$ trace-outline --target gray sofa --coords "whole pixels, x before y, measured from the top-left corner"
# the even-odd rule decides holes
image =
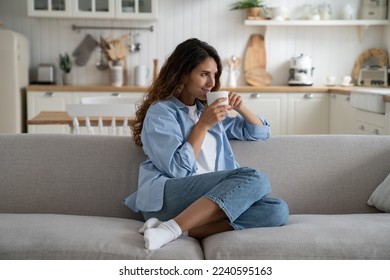
[[[139,163],[144,159],[143,153],[129,138],[109,136],[37,135],[4,135],[0,136],[0,259],[390,259],[390,214],[380,212],[367,204],[367,200],[376,187],[386,178],[390,171],[390,136],[281,136],[258,142],[231,142],[241,166],[250,166],[261,170],[268,174],[273,188],[273,196],[281,197],[288,202],[291,214],[287,226],[273,228],[261,228],[221,233],[206,238],[200,242],[189,237],[182,237],[158,250],[149,251],[144,248],[143,237],[137,232],[143,223],[139,214],[133,213],[122,204],[122,199],[136,189]]]

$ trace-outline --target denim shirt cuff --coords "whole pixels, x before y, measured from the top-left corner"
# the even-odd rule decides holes
[[[269,138],[271,133],[270,129],[270,125],[268,121],[265,117],[261,116],[258,116],[259,118],[263,123],[263,125],[256,125],[246,122],[246,126],[247,130],[252,137],[258,139],[265,139]]]

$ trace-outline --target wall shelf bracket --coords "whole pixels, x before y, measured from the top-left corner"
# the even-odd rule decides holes
[[[364,34],[367,30],[369,27],[369,25],[361,25],[357,27],[358,29],[359,37],[360,41],[362,41],[364,36]]]

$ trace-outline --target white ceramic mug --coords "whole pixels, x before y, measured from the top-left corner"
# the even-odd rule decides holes
[[[353,79],[349,76],[344,76],[342,79],[342,85],[350,85],[352,80]]]
[[[331,86],[335,85],[336,83],[336,77],[334,76],[327,76],[326,79],[326,85]]]
[[[342,18],[345,20],[350,20],[354,19],[354,11],[353,7],[349,4],[348,4],[343,8],[342,13]]]
[[[289,18],[289,10],[287,7],[283,6],[275,6],[277,7],[272,7],[268,8],[270,9],[271,16],[273,20],[285,20]]]
[[[146,86],[148,85],[148,81],[149,69],[144,65],[139,65],[135,67],[134,77],[134,81],[136,86]]]
[[[218,104],[221,105],[229,105],[228,98],[229,92],[227,91],[215,91],[213,92],[208,92],[206,96],[207,98],[207,103],[209,106],[218,99],[224,97],[226,97],[226,100]]]

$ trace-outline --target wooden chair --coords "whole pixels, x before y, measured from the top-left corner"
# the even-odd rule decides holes
[[[130,135],[129,118],[134,117],[135,115],[135,105],[128,103],[119,104],[111,103],[103,103],[99,104],[70,104],[66,105],[66,111],[73,119],[72,134],[81,134],[80,123],[85,124],[86,130],[86,134],[95,134],[92,124],[97,124],[98,132],[99,135],[107,134],[110,135]],[[109,125],[108,133],[106,133],[105,126]],[[118,127],[116,123],[122,121],[122,125]]]

